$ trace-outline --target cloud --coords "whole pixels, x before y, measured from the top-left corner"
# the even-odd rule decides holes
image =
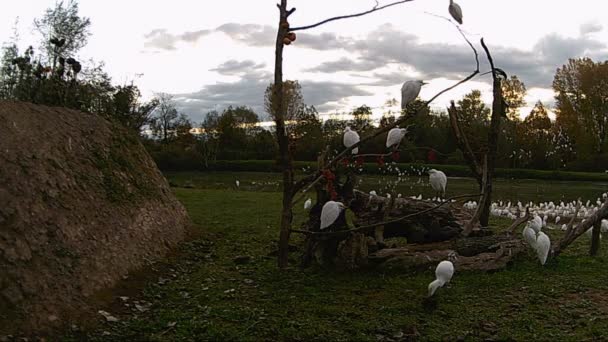
[[[603,26],[599,23],[595,22],[587,22],[589,23],[585,23],[580,26],[580,34],[583,35],[599,32],[603,30]]]
[[[248,45],[257,47],[264,46],[272,46],[275,44],[276,36],[276,30],[268,25],[247,24],[227,23],[218,27],[215,31],[224,33],[236,41],[242,42]]]
[[[168,51],[176,50],[176,45],[180,42],[184,42],[193,43],[202,37],[211,33],[211,30],[202,30],[187,32],[180,34],[174,34],[170,33],[165,29],[156,29],[144,35],[145,40],[144,44],[144,48],[155,48],[163,50],[170,50]]]
[[[259,115],[261,120],[268,120],[269,116],[264,111],[264,92],[273,79],[273,74],[260,68],[250,69],[248,73],[239,74],[240,80],[233,82],[220,82],[208,85],[193,93],[175,94],[175,101],[179,110],[187,114],[195,122],[201,122],[209,111],[214,110],[220,111],[229,106],[239,106],[244,105],[250,107]],[[304,101],[308,104],[313,105],[320,111],[328,111],[340,108],[349,96],[362,96],[373,95],[370,92],[360,89],[356,85],[352,85],[328,81],[329,82],[309,81],[305,80],[300,82],[302,86]],[[223,70],[232,67],[237,68],[244,68],[248,65],[260,66],[251,61],[244,61],[240,62],[232,60],[222,64],[214,69]]]
[[[256,63],[252,60],[236,61],[238,60],[229,60],[210,70],[211,71],[215,71],[223,75],[230,75],[228,76],[236,75],[247,72],[251,72],[253,70],[257,70],[262,69],[267,65],[264,63]]]
[[[336,49],[345,49],[356,57],[343,57],[337,60],[322,63],[306,71],[331,73],[352,71],[373,73],[377,80],[369,85],[387,86],[401,83],[413,74],[422,79],[431,79],[441,77],[452,79],[463,78],[475,69],[475,64],[472,50],[465,44],[426,43],[420,41],[417,36],[397,30],[391,25],[387,24],[379,27],[361,39],[339,37],[332,34],[325,34],[324,38],[307,37],[306,47],[322,50],[332,47]],[[510,74],[517,74],[529,87],[550,87],[556,68],[567,62],[568,58],[587,56],[597,59],[605,58],[607,45],[603,43],[585,36],[570,38],[550,33],[538,41],[532,50],[523,50],[510,47],[490,46],[495,63]],[[396,65],[409,69],[410,73],[389,73],[381,74],[376,71],[388,65]],[[489,69],[480,46],[476,46],[480,56],[482,71]]]
[[[364,60],[360,61],[355,61],[345,57],[339,59],[334,61],[324,62],[315,67],[303,70],[309,72],[313,72],[332,73],[346,70],[347,71],[368,71],[378,68],[377,64],[372,61],[368,61]]]

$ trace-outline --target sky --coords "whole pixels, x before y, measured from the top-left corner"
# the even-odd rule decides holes
[[[105,62],[105,68],[115,83],[122,84],[135,80],[147,100],[157,92],[172,93],[180,110],[199,123],[210,110],[221,110],[230,105],[245,105],[254,109],[263,119],[268,117],[263,108],[263,93],[273,79],[274,45],[278,15],[276,1],[262,0],[186,1],[100,0],[79,0],[81,16],[90,17],[92,36],[78,58]],[[400,98],[400,86],[407,80],[422,79],[430,83],[421,90],[420,97],[426,99],[475,70],[474,54],[453,24],[438,16],[448,17],[449,0],[417,0],[357,18],[337,21],[309,30],[296,32],[297,40],[284,50],[284,79],[299,80],[306,104],[315,106],[324,118],[349,111],[364,104],[372,107],[376,118],[392,107],[384,106],[387,100]],[[555,70],[567,62],[568,58],[589,57],[597,61],[608,60],[608,28],[606,22],[608,2],[597,0],[566,1],[562,0],[457,0],[463,11],[464,23],[461,28],[480,53],[481,73],[490,70],[478,40],[483,37],[492,52],[496,66],[519,77],[528,87],[527,106],[520,111],[524,116],[539,99],[551,109],[554,103],[551,85]],[[3,4],[0,14],[0,42],[9,41],[17,17],[21,48],[40,44],[33,30],[33,20],[55,4],[55,0],[23,0]],[[288,0],[288,6],[297,8],[289,20],[292,27],[308,25],[330,17],[364,11],[374,6],[375,0]],[[441,96],[430,105],[435,109],[441,110],[473,89],[480,89],[485,103],[491,103],[491,76],[484,75]],[[392,1],[379,0],[381,5]]]

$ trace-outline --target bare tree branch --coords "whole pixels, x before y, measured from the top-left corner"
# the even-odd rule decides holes
[[[302,30],[310,29],[327,23],[333,21],[363,16],[380,10],[394,6],[400,4],[413,1],[414,0],[402,0],[400,1],[392,2],[392,3],[378,7],[378,3],[376,0],[376,5],[372,9],[362,12],[354,14],[340,16],[329,18],[315,24],[304,26],[292,28],[289,30],[292,32]]]
[[[582,221],[577,225],[575,229],[568,228],[566,235],[562,239],[553,249],[553,257],[556,257],[573,242],[580,236],[586,232],[590,228],[595,225],[603,219],[608,217],[608,198],[599,209],[590,217],[583,222]],[[570,223],[574,221],[575,214]],[[577,214],[579,209],[577,208]]]
[[[512,234],[518,226],[529,220],[529,219],[531,215],[530,214],[529,207],[526,207],[525,215],[522,217],[520,217],[512,223],[512,225],[507,229],[507,233]]]

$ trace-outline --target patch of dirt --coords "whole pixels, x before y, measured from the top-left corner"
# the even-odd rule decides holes
[[[99,291],[113,286],[129,272],[165,255],[175,244],[183,239],[189,222],[186,211],[173,195],[166,181],[135,135],[116,124],[98,116],[67,109],[4,101],[0,105],[0,266],[0,335],[22,330],[37,331],[64,324],[70,317],[88,308]]]

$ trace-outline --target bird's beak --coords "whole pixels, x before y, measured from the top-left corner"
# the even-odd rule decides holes
[[[430,84],[428,82],[424,82],[423,80],[422,85]]]

